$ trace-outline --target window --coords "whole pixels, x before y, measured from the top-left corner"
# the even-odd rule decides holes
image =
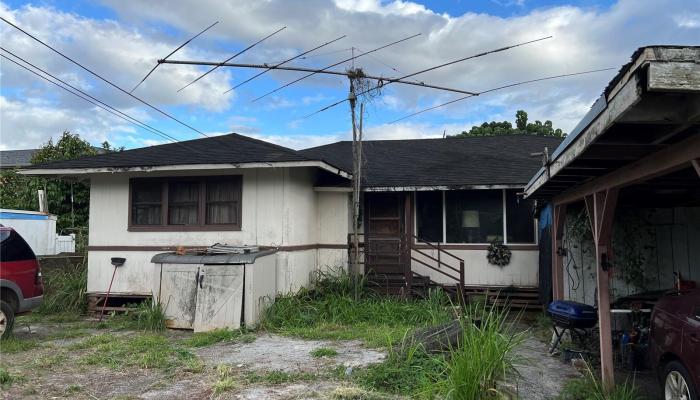
[[[535,243],[535,227],[533,213],[534,204],[532,200],[523,199],[517,195],[518,190],[506,190],[506,207],[507,223],[506,230],[508,243]]]
[[[471,190],[469,191],[446,191],[445,196],[446,222],[446,235],[447,243],[489,243],[495,240],[503,240],[502,190]]]
[[[206,177],[153,179],[149,178],[130,180],[131,199],[129,230],[173,231],[182,230],[239,230],[241,226],[241,206],[242,180],[241,176],[228,176],[226,177]]]
[[[420,191],[415,193],[416,235],[424,241],[454,244],[464,243],[485,244],[495,241],[503,241],[507,244],[536,244],[535,222],[533,216],[533,202],[517,196],[518,190],[504,189],[489,190]]]
[[[439,191],[421,191],[416,193],[416,228],[417,236],[421,239],[430,242],[442,242],[443,230],[443,216],[442,214],[443,192]]]

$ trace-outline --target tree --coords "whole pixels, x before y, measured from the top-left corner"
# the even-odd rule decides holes
[[[57,216],[57,229],[60,231],[71,228],[78,229],[86,229],[88,224],[89,206],[89,182],[69,181],[51,178],[31,177],[21,175],[14,169],[2,171],[0,178],[2,185],[0,192],[0,207],[9,209],[38,210],[38,190],[45,190],[49,212]],[[32,158],[32,164],[38,164],[47,162],[72,159],[84,156],[96,155],[100,151],[75,134],[65,131],[55,145],[51,139],[44,145],[39,150]],[[120,151],[124,148],[114,148],[108,142],[104,142],[101,147],[106,151]]]
[[[528,116],[526,112],[522,110],[517,110],[515,117],[516,126],[514,129],[511,123],[507,121],[497,122],[498,121],[485,122],[479,126],[474,126],[468,131],[464,131],[457,135],[449,136],[452,137],[487,136],[517,134],[524,134],[544,136],[549,136],[564,137],[567,135],[560,129],[554,129],[552,121],[548,120],[543,123],[537,119],[534,123],[528,123]]]

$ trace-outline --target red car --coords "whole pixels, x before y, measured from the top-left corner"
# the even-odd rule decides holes
[[[700,288],[683,291],[677,291],[664,295],[656,304],[652,315],[650,349],[651,361],[656,367],[663,389],[666,400],[676,399],[681,400],[699,400],[700,374]]]
[[[11,333],[14,322],[15,315],[26,312],[40,305],[42,301],[44,289],[39,264],[34,253],[30,247],[20,235],[12,228],[0,226],[0,337],[6,337]]]

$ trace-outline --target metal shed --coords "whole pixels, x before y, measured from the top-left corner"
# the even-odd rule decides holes
[[[157,297],[164,310],[167,319],[166,324],[169,328],[190,329],[199,332],[222,328],[237,329],[243,324],[248,327],[256,325],[267,301],[273,301],[276,293],[276,274],[275,257],[270,257],[277,251],[273,249],[241,254],[179,255],[175,253],[161,253],[154,256],[150,262],[155,263],[160,275]]]

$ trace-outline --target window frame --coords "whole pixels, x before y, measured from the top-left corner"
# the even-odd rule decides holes
[[[128,222],[127,231],[140,232],[174,232],[197,231],[240,231],[242,227],[242,208],[243,182],[242,175],[224,175],[220,176],[188,176],[153,178],[141,178],[137,177],[129,179]],[[237,193],[238,203],[237,207],[238,223],[234,224],[206,224],[206,182],[223,181],[228,181],[232,180],[237,184],[234,189]],[[187,225],[169,225],[169,204],[168,199],[170,182],[198,182],[199,186],[197,208],[197,224]],[[133,187],[135,183],[161,184],[161,225],[141,225],[133,223]]]
[[[512,190],[523,189],[516,187],[508,187],[506,188],[482,189],[459,189],[462,190],[499,190],[502,192],[501,197],[501,205],[503,216],[503,244],[516,248],[519,246],[535,246],[539,245],[538,239],[538,220],[534,218],[533,228],[534,230],[534,242],[521,242],[509,243],[507,239],[507,229],[506,194],[506,190]],[[443,245],[447,247],[468,247],[479,248],[489,246],[491,243],[476,243],[446,242],[447,232],[446,194],[447,190],[441,190],[442,194],[442,226],[443,228],[442,241],[438,242],[430,242],[430,243]],[[418,207],[414,206],[413,211],[414,224],[413,222],[414,231],[413,234],[417,236],[417,217]],[[414,205],[417,203],[416,191],[414,191],[413,198]],[[413,244],[420,244],[415,239]]]

